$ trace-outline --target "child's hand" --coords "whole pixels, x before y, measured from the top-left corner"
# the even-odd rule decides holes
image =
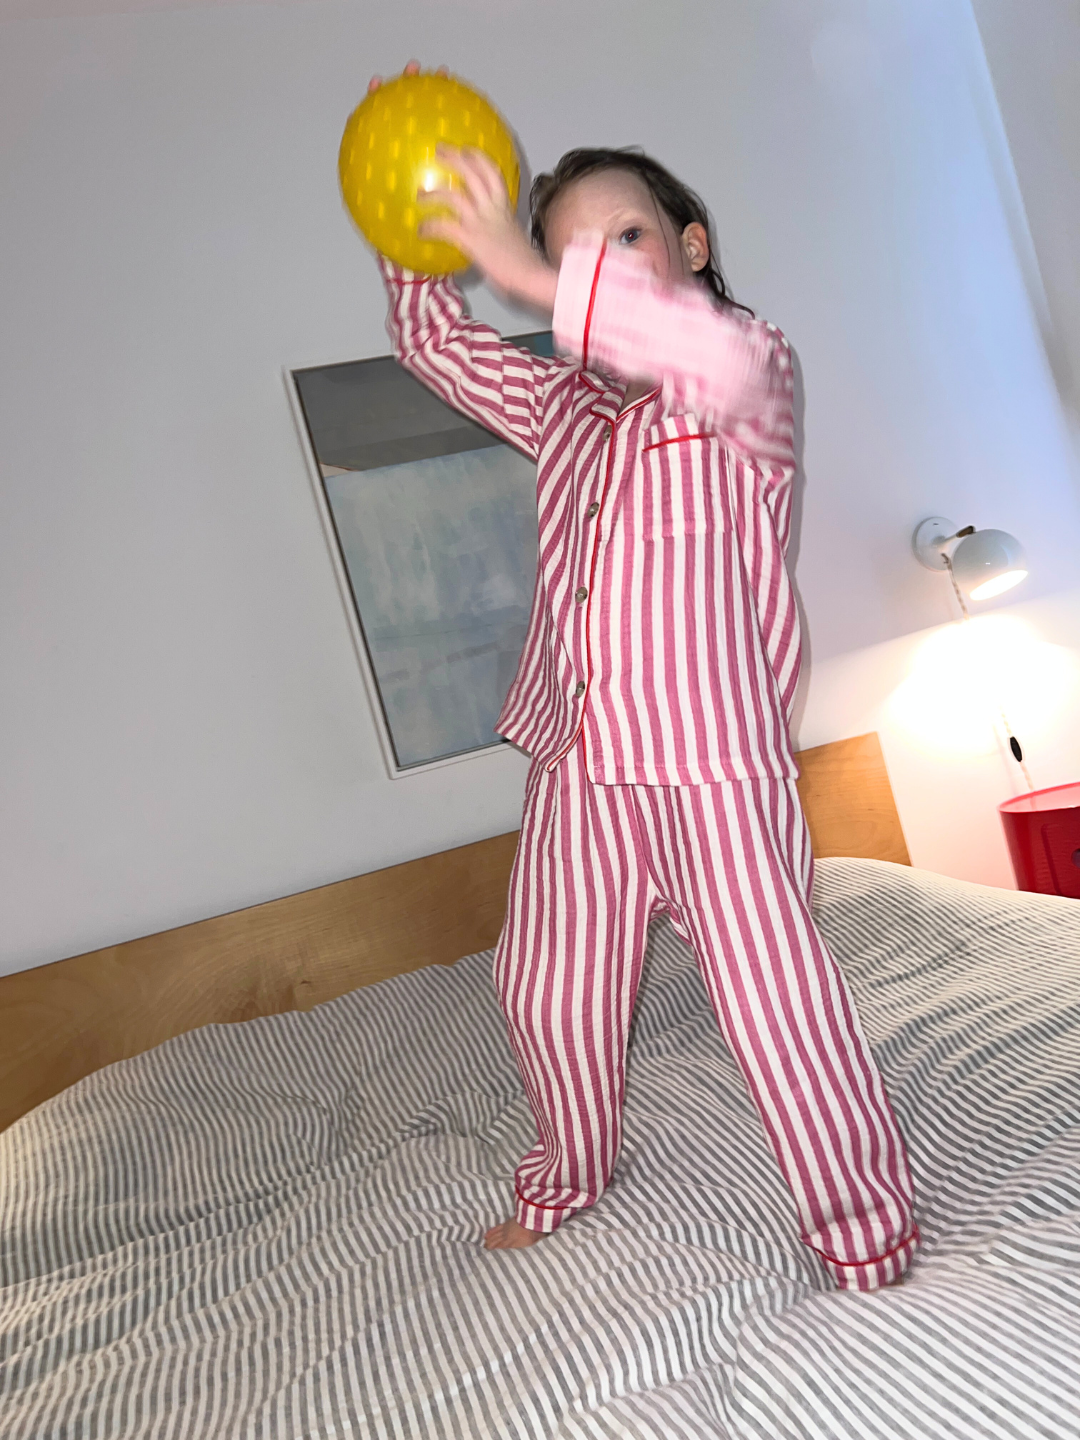
[[[437,216],[420,222],[418,233],[452,243],[480,268],[489,283],[504,294],[548,311],[554,307],[557,274],[533,249],[516,220],[501,170],[487,154],[475,148],[463,149],[440,144],[438,154],[445,167],[461,178],[463,189],[421,192],[420,199],[449,208],[452,216]]]
[[[405,65],[403,73],[407,75],[417,75],[420,70],[420,62],[416,60],[411,60]],[[368,90],[369,94],[377,90],[383,82],[383,77],[374,74],[369,82]],[[448,75],[448,67],[444,65],[439,67],[435,73],[444,76]]]
[[[417,198],[449,209],[450,216],[434,216],[419,223],[418,233],[452,243],[478,266],[491,286],[509,296],[548,313],[554,308],[557,274],[534,250],[517,223],[500,169],[483,151],[439,145],[438,153],[445,166],[462,180],[463,190],[422,191]],[[411,59],[404,68],[404,75],[417,75],[421,64]],[[384,81],[377,74],[369,80],[368,93],[375,93]],[[435,73],[447,76],[448,70],[444,64]]]

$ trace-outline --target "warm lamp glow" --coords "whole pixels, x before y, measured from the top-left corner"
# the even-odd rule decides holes
[[[1070,650],[1043,641],[1028,624],[1007,614],[980,617],[932,632],[915,652],[909,674],[888,700],[889,720],[925,751],[945,755],[990,755],[1003,746],[1000,718],[1004,709],[1013,730],[1029,746],[1058,727],[1066,714],[1080,702],[1080,668]]]
[[[971,589],[970,597],[975,600],[982,600],[992,598],[1007,591],[1027,577],[1028,571],[1024,569],[1015,569],[1006,572]]]

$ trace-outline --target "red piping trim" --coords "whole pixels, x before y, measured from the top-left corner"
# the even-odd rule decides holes
[[[642,454],[667,445],[681,443],[692,440],[706,440],[714,437],[708,435],[695,433],[683,436],[677,436],[662,440],[643,447]]]
[[[572,749],[583,732],[585,716],[585,702],[588,697],[593,673],[590,638],[591,628],[591,610],[601,528],[598,522],[595,531],[588,585],[589,592],[585,615],[585,644],[587,664],[586,688],[580,698],[581,714],[578,725],[572,737],[563,750],[547,763],[546,770],[550,773]],[[614,462],[616,421],[604,417],[610,428],[608,465],[600,501],[600,510],[596,519],[603,513],[604,504],[609,489]]]
[[[569,1206],[561,1206],[559,1207],[543,1205],[529,1200],[521,1194],[515,1185],[515,1194],[521,1203],[533,1208],[549,1211],[564,1211],[573,1208]]]
[[[606,249],[606,244],[601,247],[597,260],[592,283],[585,322],[582,344],[582,366],[587,369],[588,359],[588,340],[601,267]]]
[[[660,392],[660,387],[656,387],[631,405],[619,411],[614,419],[619,422],[627,415],[631,414],[635,409],[640,408],[653,400]],[[590,413],[611,423],[610,417],[604,414],[596,404],[590,408]]]
[[[584,705],[589,693],[593,676],[590,639],[591,623],[591,611],[601,529],[600,520],[610,486],[614,460],[617,423],[626,415],[650,402],[660,391],[659,385],[625,410],[619,412],[614,419],[600,414],[595,406],[591,407],[591,413],[603,419],[610,426],[608,466],[600,499],[600,509],[597,514],[588,585],[589,594],[585,612],[585,638],[587,665],[586,689],[580,698],[581,704],[581,717],[572,738],[557,755],[544,765],[549,774],[573,748],[583,733],[585,716]],[[585,384],[592,384],[586,379]]]
[[[661,387],[657,386],[631,405],[619,411],[617,419],[621,420],[625,416],[632,413],[634,409],[641,407],[653,400],[659,393]]]
[[[861,1268],[882,1263],[895,1255],[914,1241],[919,1242],[921,1238],[919,1229],[916,1225],[906,1238],[882,1255],[865,1261],[855,1262],[839,1260],[814,1246],[808,1244],[808,1247],[828,1262],[843,1268]]]

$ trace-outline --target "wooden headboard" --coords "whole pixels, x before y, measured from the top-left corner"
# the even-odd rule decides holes
[[[0,978],[0,1129],[57,1092],[105,1065],[136,1054],[199,1025],[242,1021],[294,1009],[307,1009],[356,988],[433,963],[444,964],[494,945],[501,927],[509,874],[518,838],[515,832],[229,914]],[[877,736],[873,734],[801,751],[799,788],[817,858],[846,855],[910,863]]]

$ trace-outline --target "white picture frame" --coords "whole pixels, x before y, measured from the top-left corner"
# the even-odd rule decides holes
[[[364,443],[363,423],[353,436],[360,441],[345,457],[312,431],[318,428],[318,384],[332,370],[338,383],[378,376],[383,386],[424,388],[387,357],[283,368],[282,377],[320,522],[389,777],[400,779],[504,751],[508,743],[490,731],[491,741],[481,739],[484,723],[494,724],[495,692],[506,689],[516,662],[535,575],[535,466],[519,453],[423,391],[421,402],[429,426],[433,404],[446,411],[453,430]],[[485,586],[510,604],[501,613],[514,620],[500,634],[486,629],[487,642],[439,656],[440,635],[428,642],[428,660],[419,663],[413,646],[369,637],[373,608],[379,606],[377,570],[384,590],[387,582],[378,525],[392,524],[393,502],[382,486],[389,477],[420,500],[407,522],[422,528],[427,517],[437,533],[453,529],[455,496],[464,503],[477,485],[490,496],[505,483],[510,525],[500,498],[498,535],[478,538],[471,560],[473,572],[488,562],[494,569]],[[511,342],[550,355],[548,332],[511,338]],[[398,567],[394,609],[409,611],[408,578]],[[485,621],[467,613],[452,618],[447,635],[469,636],[460,626]],[[443,681],[442,696],[458,695],[458,703],[435,701],[428,669]],[[423,547],[428,571],[441,568],[436,544]],[[415,602],[426,607],[430,629],[432,576],[427,573],[425,594]],[[431,484],[445,473],[456,478],[456,485]],[[429,506],[441,514],[424,517],[424,488]],[[387,654],[405,661],[389,672]],[[346,467],[328,463],[327,457],[349,459]],[[493,655],[492,632],[502,648]],[[468,694],[472,708],[459,702]],[[351,517],[364,515],[364,527]],[[470,670],[477,684],[467,685]]]

